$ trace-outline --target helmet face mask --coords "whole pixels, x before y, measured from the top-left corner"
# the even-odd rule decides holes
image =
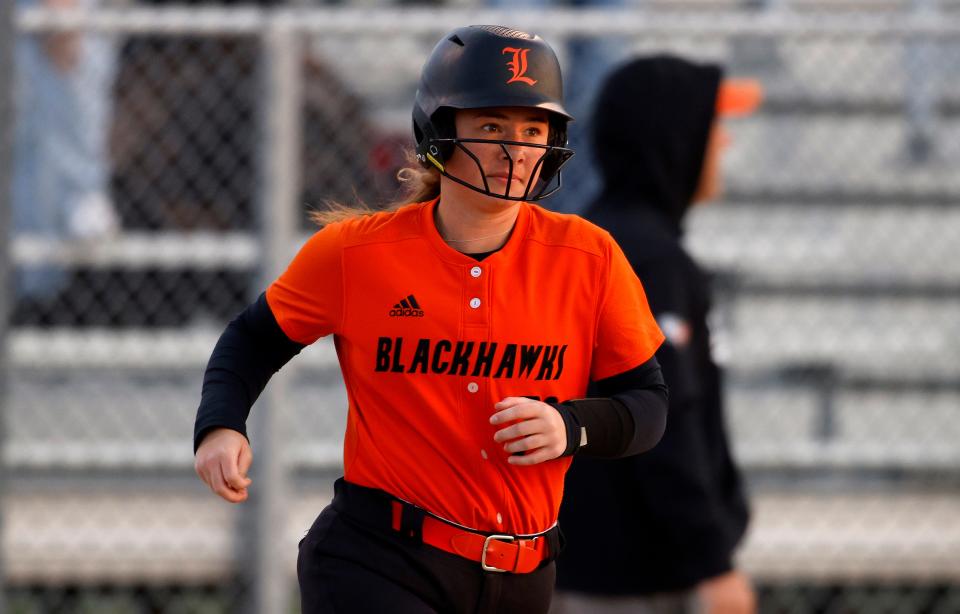
[[[422,166],[436,168],[446,177],[473,190],[498,199],[535,201],[553,194],[561,187],[560,169],[574,152],[567,148],[567,123],[571,118],[562,105],[562,86],[559,63],[552,49],[540,37],[498,26],[467,26],[448,34],[437,44],[423,68],[413,110],[413,123],[417,157]],[[488,139],[459,138],[456,133],[454,117],[457,110],[488,108],[493,107],[515,107],[540,109],[547,112],[549,126],[547,144]],[[485,168],[465,144],[480,145],[499,145],[509,162],[510,172],[503,194],[491,191]],[[507,147],[531,147],[537,157],[530,174],[530,178],[537,176],[537,182],[529,181],[522,194],[511,194],[514,160]],[[473,160],[478,167],[481,184],[475,184],[448,173],[448,163],[457,150]]]
[[[492,197],[506,200],[535,201],[551,195],[562,186],[558,168],[574,154],[571,150],[545,144],[536,144],[527,142],[470,138],[449,138],[434,140],[435,149],[445,149],[452,146],[470,158],[476,166],[483,185],[476,185],[447,171],[446,167],[436,166],[443,163],[432,154],[428,156],[428,163],[434,165],[446,176],[455,182]],[[505,182],[506,186],[503,192],[491,190],[486,172],[480,158],[464,144],[487,145],[497,145],[508,162],[509,168]],[[529,179],[522,194],[510,193],[514,175],[514,159],[507,147],[522,147],[534,149],[537,157],[529,173]],[[562,156],[556,168],[546,181],[541,178],[550,158]],[[537,181],[531,181],[535,176]]]

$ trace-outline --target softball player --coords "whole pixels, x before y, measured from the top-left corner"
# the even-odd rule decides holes
[[[473,26],[456,29],[440,40],[423,68],[412,114],[419,168],[403,171],[411,198],[382,212],[337,211],[319,217],[326,225],[310,239],[279,278],[225,329],[207,368],[195,430],[196,471],[214,492],[233,503],[246,500],[252,454],[245,436],[245,416],[272,374],[309,342],[333,334],[349,399],[343,478],[336,482],[334,500],[319,516],[300,545],[298,572],[303,612],[547,612],[561,541],[556,521],[570,455],[621,457],[650,449],[661,437],[666,419],[666,390],[654,355],[663,337],[650,313],[641,284],[609,234],[575,216],[554,214],[532,203],[560,188],[560,168],[569,157],[559,62],[542,38],[499,26]],[[582,399],[591,380],[604,397]],[[597,539],[613,539],[597,526]]]

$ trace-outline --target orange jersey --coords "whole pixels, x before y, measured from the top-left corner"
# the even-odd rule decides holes
[[[287,337],[304,345],[333,333],[349,401],[344,457],[345,479],[356,484],[381,489],[449,520],[477,530],[525,535],[546,530],[556,522],[569,457],[529,466],[513,466],[493,434],[502,427],[489,424],[495,402],[514,395],[551,401],[583,398],[589,381],[606,378],[636,367],[652,357],[664,338],[649,311],[641,283],[609,234],[578,217],[549,212],[537,206],[521,202],[514,230],[505,246],[480,262],[447,246],[434,227],[435,201],[331,224],[315,234],[267,291],[268,304]]]

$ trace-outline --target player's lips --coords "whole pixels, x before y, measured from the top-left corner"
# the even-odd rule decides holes
[[[523,183],[523,179],[515,174],[511,178],[509,173],[489,173],[487,175],[488,179],[497,179],[506,182],[510,178],[514,181],[518,182]]]

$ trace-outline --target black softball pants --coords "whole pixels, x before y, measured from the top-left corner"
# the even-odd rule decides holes
[[[301,596],[302,614],[494,614],[544,614],[548,612],[555,582],[555,564],[550,560],[529,574],[488,572],[481,569],[480,564],[408,538],[390,528],[386,520],[382,526],[371,526],[369,509],[357,510],[366,500],[355,495],[362,491],[377,492],[337,480],[335,499],[318,517],[300,544],[297,569]]]

